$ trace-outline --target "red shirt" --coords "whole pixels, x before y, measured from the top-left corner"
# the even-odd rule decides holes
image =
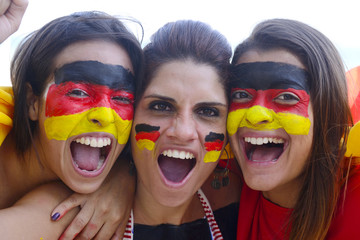
[[[261,192],[250,189],[244,182],[241,194],[239,212],[238,218],[237,237],[238,240],[248,240],[269,239],[273,240],[278,239],[289,239],[284,235],[292,209],[284,208],[273,203],[264,198]],[[360,239],[360,166],[357,166],[352,169],[352,174],[349,178],[347,185],[346,196],[345,201],[343,201],[344,188],[342,189],[337,209],[328,233],[326,239]]]

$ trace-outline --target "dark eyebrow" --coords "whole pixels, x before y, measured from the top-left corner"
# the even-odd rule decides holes
[[[145,100],[147,98],[155,98],[171,102],[176,103],[175,99],[161,95],[157,94],[150,94],[152,95],[144,96]]]
[[[210,107],[215,106],[221,106],[226,108],[228,107],[227,104],[224,104],[220,102],[201,102],[194,105],[197,107],[202,107],[206,106]],[[170,97],[165,96],[157,94],[150,94],[152,95],[144,96],[144,98],[155,98],[174,103],[177,103],[176,100]]]
[[[199,102],[201,103],[197,103],[196,106],[197,107],[211,107],[218,106],[226,108],[228,107],[227,104],[224,104],[220,102]]]

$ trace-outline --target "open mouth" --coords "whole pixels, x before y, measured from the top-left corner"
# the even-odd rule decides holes
[[[247,158],[251,161],[256,162],[273,162],[277,161],[279,157],[280,157],[284,150],[284,139],[279,138],[263,137],[246,137],[244,138],[245,144],[245,150]]]
[[[180,183],[189,173],[194,167],[196,163],[196,159],[192,153],[183,151],[173,150],[166,150],[159,156],[158,161],[159,166],[162,173],[167,180],[176,183]]]
[[[92,172],[99,170],[103,165],[111,149],[111,139],[107,137],[81,137],[76,139],[71,143],[70,147],[72,156],[75,166],[79,169],[83,171]]]

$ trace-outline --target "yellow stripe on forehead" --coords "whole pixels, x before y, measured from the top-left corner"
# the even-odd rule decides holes
[[[257,130],[269,130],[283,128],[288,134],[297,135],[308,135],[311,124],[310,120],[305,117],[291,113],[287,113],[281,112],[277,113],[270,109],[260,106],[254,106],[246,109],[240,109],[233,111],[228,114],[227,126],[227,130],[230,136],[236,133],[239,127],[245,127]],[[261,122],[265,120],[262,124]]]
[[[94,108],[84,112],[76,114],[66,115],[47,118],[44,123],[45,127],[45,131],[49,139],[62,140],[66,140],[71,137],[85,133],[98,132],[105,132],[113,135],[117,140],[119,144],[126,144],[128,140],[131,130],[132,120],[125,120],[121,119],[119,115],[111,108],[100,107],[98,108]],[[112,122],[105,126],[94,123],[88,118],[89,113],[93,116],[97,115],[103,117],[104,113],[109,111],[113,118]]]

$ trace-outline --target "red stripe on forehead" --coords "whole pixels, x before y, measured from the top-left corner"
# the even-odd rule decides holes
[[[79,113],[83,112],[92,108],[101,107],[105,107],[113,109],[123,120],[131,120],[133,117],[133,103],[134,97],[132,93],[121,90],[115,90],[103,85],[98,85],[86,83],[81,83],[68,82],[57,85],[53,84],[50,86],[46,96],[46,109],[45,113],[47,117],[67,115]],[[82,91],[85,93],[83,97],[74,97],[74,91]],[[120,101],[119,98],[129,99],[131,103],[125,103]]]
[[[303,90],[291,89],[272,89],[262,90],[248,89],[232,88],[231,95],[235,92],[240,90],[244,90],[249,93],[253,98],[246,102],[245,103],[231,102],[230,107],[230,112],[239,109],[249,108],[257,105],[265,107],[272,110],[277,113],[280,112],[285,112],[292,113],[306,117],[308,117],[308,107],[310,98],[307,92]],[[294,105],[281,104],[274,101],[276,97],[285,92],[293,93],[300,99],[299,102]]]

